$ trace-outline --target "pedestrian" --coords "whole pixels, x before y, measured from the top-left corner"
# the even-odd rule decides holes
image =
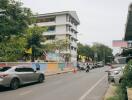
[[[40,65],[38,60],[36,64],[35,62],[36,68],[36,70],[40,70]]]

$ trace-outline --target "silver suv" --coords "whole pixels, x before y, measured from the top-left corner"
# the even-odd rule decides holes
[[[6,87],[10,87],[11,89],[15,89],[19,88],[20,85],[24,85],[25,84],[34,82],[38,82],[42,83],[45,79],[45,77],[44,73],[40,72],[41,71],[36,71],[32,68],[28,66],[20,65],[22,66],[17,66],[9,67],[11,66],[5,67],[1,67],[0,70],[0,85]]]

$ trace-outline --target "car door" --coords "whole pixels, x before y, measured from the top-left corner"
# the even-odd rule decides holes
[[[23,84],[31,82],[30,81],[30,79],[29,81],[30,77],[30,74],[27,70],[26,68],[22,67],[19,68],[19,67],[15,69],[16,74],[20,79]]]
[[[31,82],[33,82],[37,80],[36,74],[37,75],[33,68],[26,68],[26,70],[28,73],[28,80]]]

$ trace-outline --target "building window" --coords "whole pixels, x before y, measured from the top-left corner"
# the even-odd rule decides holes
[[[77,48],[74,48],[75,51],[77,51]]]
[[[46,36],[46,40],[55,40],[55,35],[48,35],[50,36]]]
[[[66,34],[66,38],[70,40],[70,35],[68,34]]]
[[[75,47],[71,46],[71,50],[74,50],[74,48]]]
[[[71,36],[71,41],[74,42],[74,40]]]
[[[55,21],[55,17],[51,17],[47,18],[39,18],[37,19],[37,23],[46,22],[54,22]]]
[[[55,31],[56,26],[55,28],[55,26],[51,26],[47,27],[47,32],[51,32]]]

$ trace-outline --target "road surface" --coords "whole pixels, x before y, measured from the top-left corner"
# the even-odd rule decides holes
[[[107,67],[102,67],[104,68],[99,68],[92,70],[88,73],[81,71],[82,72],[72,73],[73,72],[58,75],[45,77],[47,78],[46,79],[44,83],[38,84],[33,84],[24,86],[16,90],[10,90],[6,88],[1,88],[0,86],[0,100],[103,100],[103,97],[108,87],[107,77],[107,73],[105,71],[109,68]]]

